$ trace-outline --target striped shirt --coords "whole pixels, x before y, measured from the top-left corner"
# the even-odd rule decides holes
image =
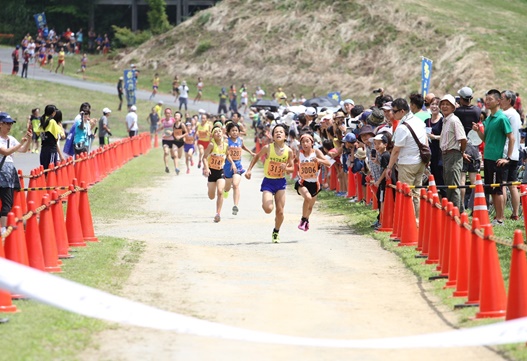
[[[466,138],[465,131],[461,122],[459,118],[452,113],[443,119],[443,127],[440,138],[440,148],[443,153],[450,150],[460,150],[460,141]]]

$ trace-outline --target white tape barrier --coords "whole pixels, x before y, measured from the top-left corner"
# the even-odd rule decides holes
[[[55,276],[0,258],[0,288],[71,312],[108,321],[161,330],[166,330],[195,335],[261,343],[318,347],[342,348],[382,349],[456,347],[507,344],[527,341],[527,318],[467,329],[415,336],[356,340],[323,339],[288,336],[248,330],[206,321],[158,309],[119,297]]]

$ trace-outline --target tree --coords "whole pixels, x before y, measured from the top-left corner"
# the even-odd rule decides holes
[[[147,13],[148,21],[150,25],[151,32],[155,35],[163,33],[169,30],[171,27],[169,23],[167,14],[166,13],[166,4],[164,0],[148,0],[149,8],[150,8]]]

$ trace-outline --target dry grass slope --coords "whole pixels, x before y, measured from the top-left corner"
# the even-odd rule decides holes
[[[135,63],[170,74],[177,74],[189,80],[201,76],[207,79],[216,79],[226,84],[246,82],[253,84],[279,85],[289,88],[302,84],[305,88],[319,92],[335,90],[360,98],[369,96],[373,88],[384,86],[391,94],[402,95],[420,88],[420,67],[421,55],[434,60],[432,90],[440,89],[439,93],[451,91],[468,84],[484,89],[492,86],[495,79],[493,68],[488,56],[473,40],[424,14],[410,13],[406,10],[418,3],[410,0],[401,0],[389,5],[383,0],[301,0],[224,0],[215,7],[202,12],[170,31],[118,57],[116,66],[121,68],[130,63]]]

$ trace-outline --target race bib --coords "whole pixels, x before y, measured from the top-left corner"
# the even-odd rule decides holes
[[[238,147],[231,147],[233,148],[229,148],[230,155],[233,161],[236,161],[241,160],[242,149]]]
[[[284,163],[274,161],[270,161],[268,165],[268,169],[267,172],[270,177],[275,178],[283,178],[285,173],[285,169],[282,169],[282,164]]]
[[[194,142],[194,137],[191,135],[189,135],[187,134],[184,139],[185,141],[185,143],[189,144],[193,144]]]
[[[182,129],[174,129],[174,135],[176,136],[180,136],[184,133],[182,133]]]
[[[224,158],[222,156],[214,154],[211,154],[209,158],[209,168],[212,169],[217,170],[221,170],[223,167],[223,162]]]
[[[318,163],[316,162],[301,162],[299,165],[299,173],[300,177],[304,179],[311,178],[316,178],[318,170]]]
[[[199,132],[198,130],[198,135],[200,139],[208,139],[209,133],[206,131],[204,131],[200,130]]]

